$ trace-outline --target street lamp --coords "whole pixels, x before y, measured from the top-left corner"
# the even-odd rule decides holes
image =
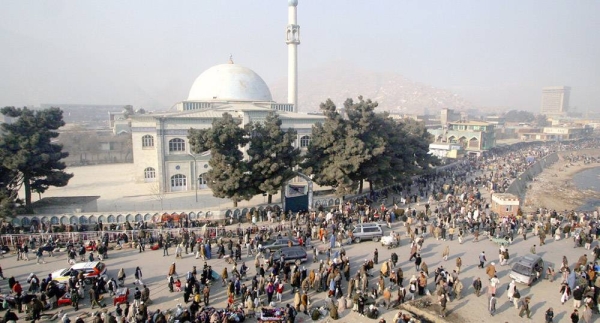
[[[197,204],[198,200],[198,186],[197,167],[197,160],[195,156],[193,154],[189,153],[187,154],[192,157],[194,161],[194,178],[196,178],[195,184],[195,201]]]

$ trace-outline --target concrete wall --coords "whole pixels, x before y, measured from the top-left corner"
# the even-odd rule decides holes
[[[520,197],[522,202],[526,191],[528,183],[536,176],[541,173],[544,169],[553,164],[557,162],[559,158],[557,153],[553,153],[541,159],[540,159],[527,169],[528,170],[520,174],[519,177],[512,182],[506,191],[508,193],[516,195]]]

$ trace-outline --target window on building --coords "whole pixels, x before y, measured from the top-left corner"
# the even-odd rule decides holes
[[[185,175],[180,174],[176,174],[171,177],[171,189],[174,191],[181,190],[185,190],[187,186],[187,180]]]
[[[154,168],[150,167],[149,167],[144,170],[144,177],[146,180],[151,179],[155,179],[156,177],[156,172]]]
[[[309,137],[311,136],[304,136],[300,138],[300,147],[308,147],[310,143],[311,138]]]
[[[144,135],[142,138],[142,147],[145,148],[149,148],[154,147],[154,137],[150,135]]]
[[[185,142],[183,139],[179,138],[174,138],[169,141],[169,150],[170,152],[174,152],[185,151]]]

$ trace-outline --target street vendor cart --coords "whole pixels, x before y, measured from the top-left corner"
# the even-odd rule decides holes
[[[123,304],[127,302],[129,294],[129,288],[125,287],[121,287],[116,290],[115,295],[113,298],[113,306],[115,306],[118,304]]]
[[[261,311],[261,315],[257,319],[258,322],[285,322],[285,308],[280,308],[268,309],[262,308]]]

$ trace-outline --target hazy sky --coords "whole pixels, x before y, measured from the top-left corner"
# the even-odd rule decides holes
[[[287,0],[156,1],[152,0],[104,1],[5,1],[0,2],[0,105],[37,105],[44,103],[132,104],[137,107],[166,108],[186,98],[191,84],[202,71],[216,64],[225,63],[232,53],[235,62],[255,70],[270,85],[287,77],[287,51],[284,34],[287,18]],[[582,110],[600,111],[600,1],[591,0],[415,1],[299,0],[298,22],[301,27],[301,44],[299,48],[300,73],[329,64],[345,64],[371,70],[398,73],[412,80],[454,91],[478,106],[499,106],[538,111],[543,86],[572,85],[571,104]],[[311,84],[299,84],[301,89]]]

